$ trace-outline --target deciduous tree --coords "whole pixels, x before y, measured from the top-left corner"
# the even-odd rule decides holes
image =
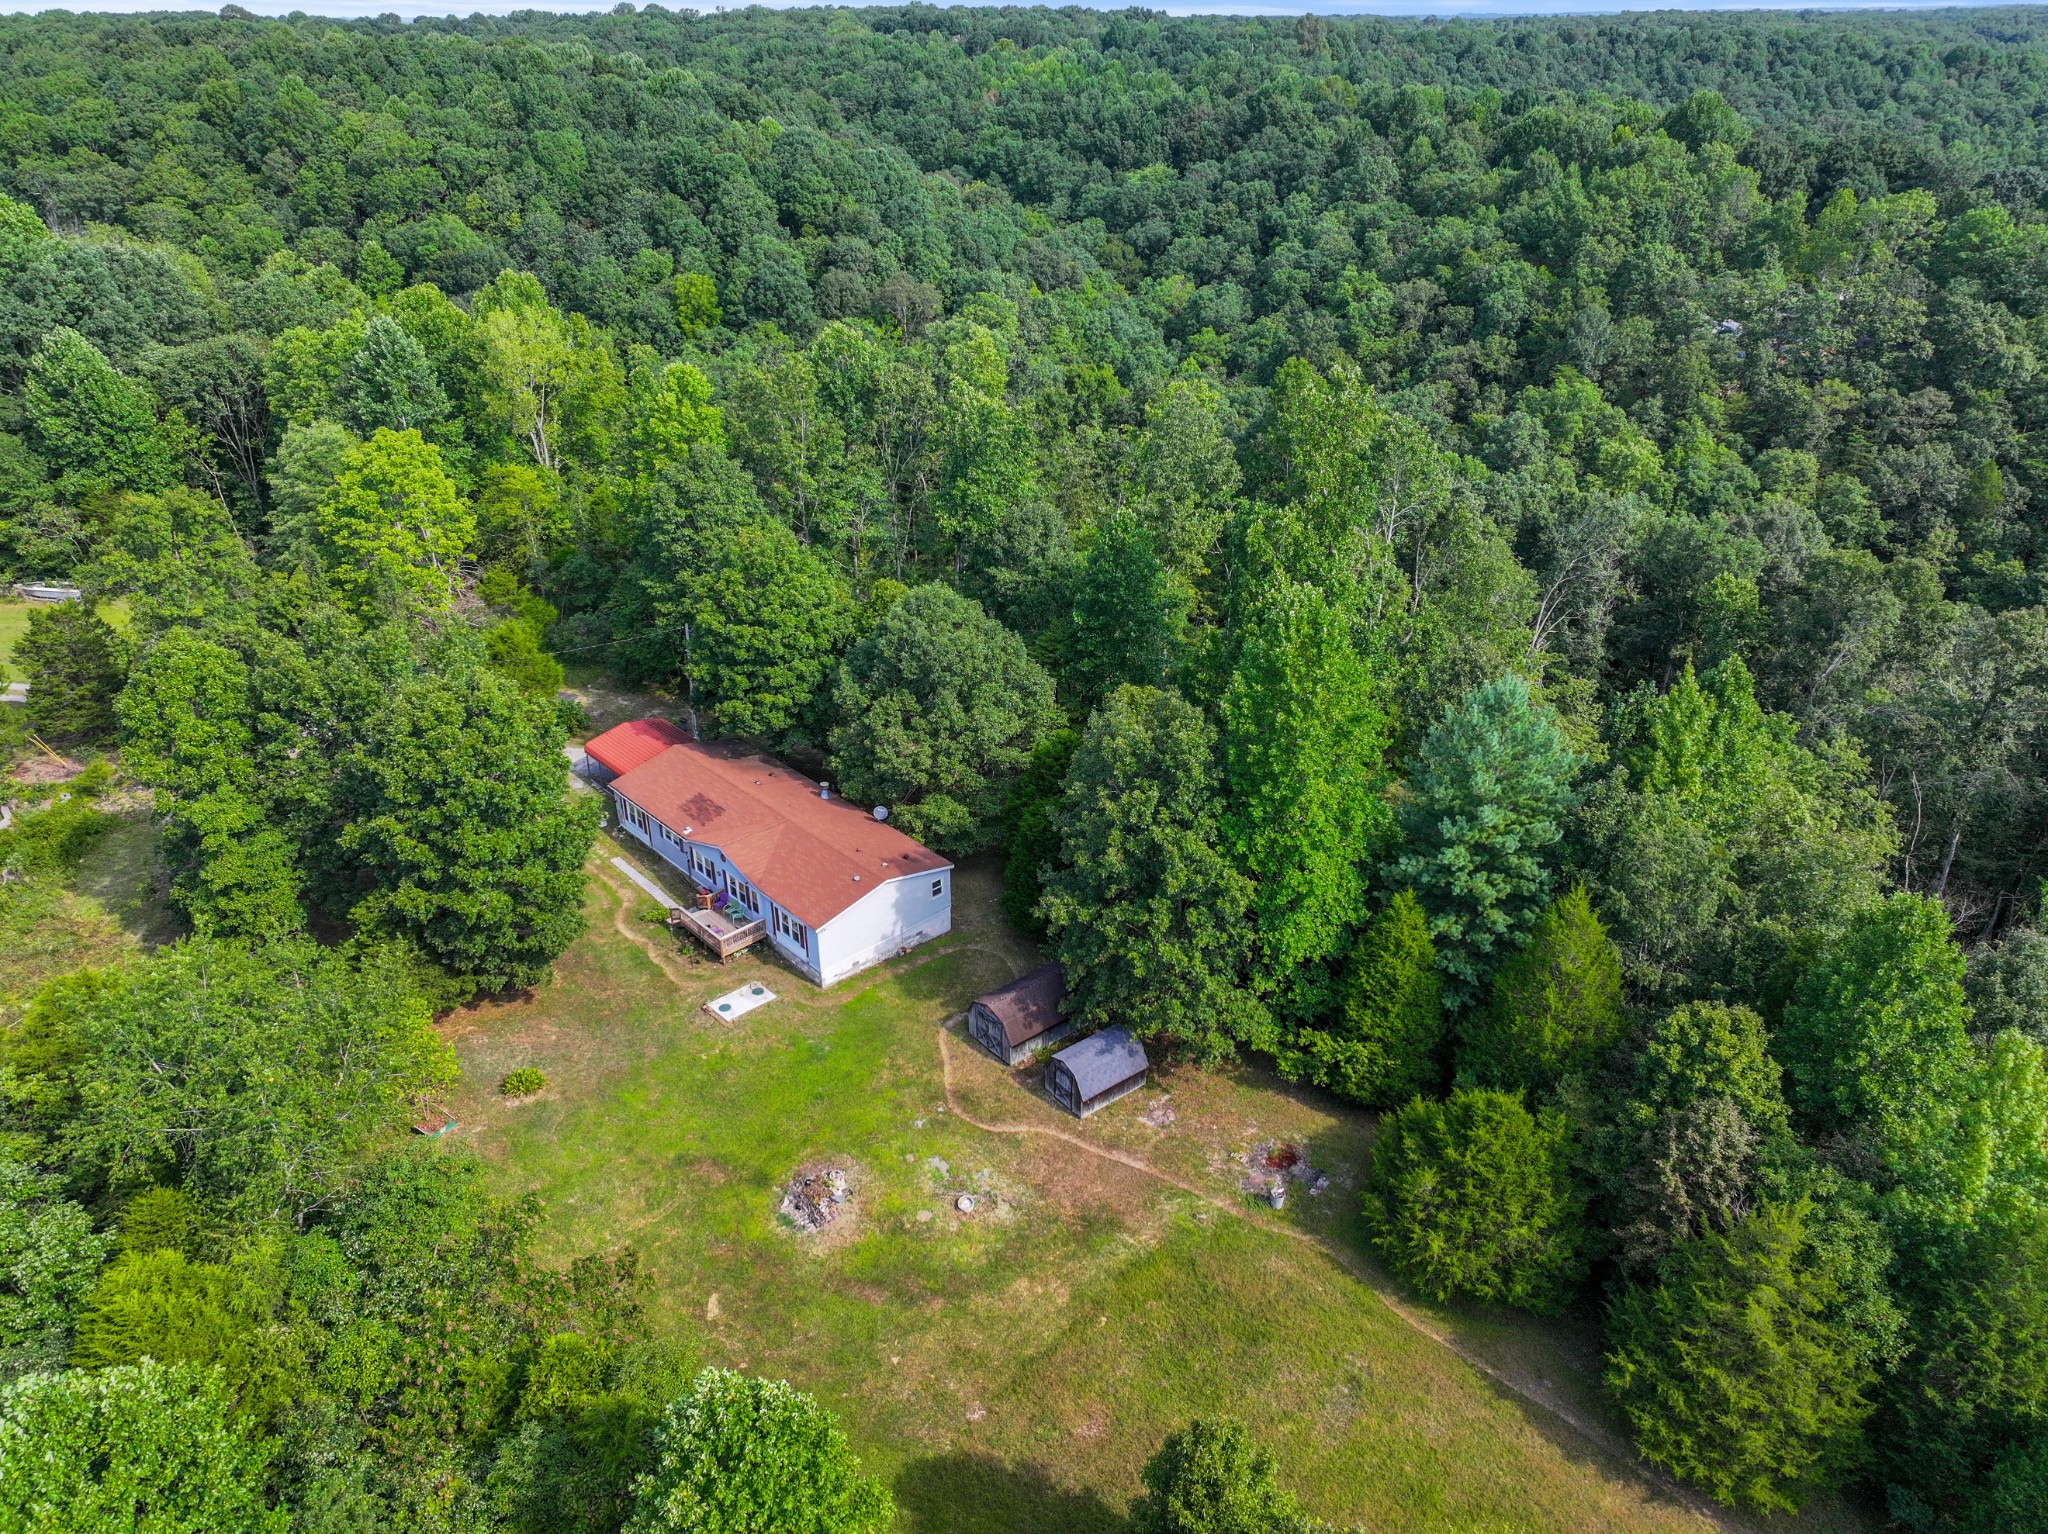
[[[1245,917],[1251,886],[1222,853],[1213,735],[1199,713],[1175,693],[1126,686],[1111,694],[1089,723],[1066,777],[1066,792],[1055,818],[1061,837],[1061,864],[1048,875],[1040,907],[1065,970],[1071,1014],[1091,1024],[1122,1024],[1141,1034],[1162,1034],[1208,1058],[1223,1054],[1260,1025],[1259,1010],[1237,983],[1246,950]]]
[[[626,1534],[882,1534],[895,1511],[885,1486],[862,1473],[841,1428],[828,1412],[784,1382],[747,1378],[727,1370],[711,1369],[700,1374],[688,1393],[668,1406],[655,1428],[655,1466],[638,1480]]]
[[[1299,1513],[1295,1498],[1278,1484],[1278,1460],[1271,1451],[1258,1443],[1243,1424],[1231,1419],[1196,1419],[1186,1428],[1170,1434],[1140,1473],[1146,1491],[1132,1507],[1132,1527],[1136,1534],[1279,1534],[1298,1525]]]
[[[1078,711],[1092,708],[1120,684],[1157,687],[1169,681],[1180,655],[1190,597],[1157,555],[1152,534],[1130,513],[1116,513],[1095,528],[1084,558],[1073,602],[1072,629],[1060,675],[1064,691]]]
[[[80,1108],[66,1135],[72,1151],[117,1175],[141,1173],[167,1159],[178,1165],[187,1184],[252,1219],[300,1218],[335,1198],[368,1137],[408,1121],[412,1099],[452,1079],[452,1061],[431,1030],[429,1010],[403,954],[379,948],[324,950],[302,938],[255,945],[195,937],[163,950],[78,1006],[85,1061],[78,1069]]]
[[[291,1522],[285,1509],[270,1510],[263,1492],[264,1471],[276,1451],[273,1443],[253,1438],[231,1419],[231,1403],[220,1375],[214,1371],[144,1361],[136,1366],[29,1376],[0,1391],[0,1523],[36,1528],[50,1509],[60,1509],[69,1528],[149,1528],[186,1534],[283,1534]]]
[[[1301,1022],[1329,1009],[1331,966],[1344,951],[1362,914],[1367,862],[1391,838],[1392,816],[1383,794],[1382,757],[1391,734],[1381,692],[1351,644],[1349,619],[1315,587],[1289,587],[1276,592],[1240,647],[1235,668],[1220,704],[1225,846],[1237,869],[1254,880],[1252,981],[1284,1021]]]
[[[470,548],[475,530],[473,513],[444,469],[439,449],[414,430],[380,429],[370,438],[345,450],[339,475],[315,505],[315,524],[324,562],[338,592],[359,612],[409,602],[430,610],[444,609],[452,602],[460,559]]]
[[[175,629],[143,654],[118,701],[124,763],[131,773],[157,790],[156,810],[166,829],[165,849],[173,870],[172,896],[201,932],[235,936],[279,936],[301,926],[299,851],[283,828],[269,821],[259,788],[248,669],[237,653],[189,629]]]
[[[48,333],[30,361],[22,395],[35,447],[75,492],[94,486],[115,491],[159,491],[178,483],[181,473],[178,445],[156,422],[155,403],[145,387],[117,372],[93,343],[72,329],[60,327]]]
[[[949,587],[934,584],[915,588],[895,603],[840,664],[833,703],[840,722],[831,732],[832,765],[844,792],[860,801],[888,804],[908,832],[954,854],[981,850],[993,841],[1007,784],[1024,768],[1037,744],[1061,722],[1050,677],[1031,659],[1020,639]]]
[[[1929,1126],[1926,1110],[1940,1106],[1958,1088],[1970,1062],[1962,958],[1945,911],[1926,897],[1901,892],[1864,912],[1800,980],[1777,1037],[1777,1050],[1786,1065],[1794,1106],[1815,1130],[1864,1130],[1895,1161],[1910,1157]]]
[[[522,696],[510,682],[487,672],[425,675],[402,687],[368,725],[363,745],[342,759],[336,792],[341,822],[337,845],[371,887],[349,909],[359,926],[410,942],[463,983],[482,991],[537,984],[582,928],[582,864],[596,831],[596,800],[568,795],[562,726],[550,702]],[[330,892],[345,899],[359,884]]]

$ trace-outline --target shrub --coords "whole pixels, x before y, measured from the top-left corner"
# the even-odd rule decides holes
[[[1230,1419],[1198,1420],[1168,1437],[1140,1474],[1147,1491],[1132,1507],[1131,1523],[1134,1534],[1272,1534],[1298,1517],[1294,1498],[1277,1484],[1277,1460],[1271,1451],[1257,1443],[1242,1424]]]
[[[1368,1232],[1391,1269],[1436,1301],[1459,1295],[1545,1312],[1561,1308],[1582,1275],[1580,1205],[1566,1170],[1567,1127],[1557,1113],[1530,1114],[1518,1094],[1467,1089],[1440,1103],[1418,1098],[1383,1122],[1364,1206]]]
[[[99,838],[114,824],[113,818],[96,809],[86,797],[76,796],[40,809],[19,814],[10,828],[0,832],[0,864],[21,874],[62,872],[76,866]]]
[[[627,1534],[880,1534],[894,1519],[892,1500],[881,1482],[863,1475],[841,1428],[831,1414],[785,1382],[750,1379],[728,1370],[708,1369],[697,1376],[688,1393],[670,1404],[655,1429],[655,1469],[638,1478]]]
[[[541,1091],[547,1084],[547,1078],[540,1069],[532,1067],[522,1067],[509,1073],[503,1078],[500,1088],[501,1094],[508,1097],[528,1096]]]

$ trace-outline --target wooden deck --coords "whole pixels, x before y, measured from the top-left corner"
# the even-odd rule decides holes
[[[691,905],[679,905],[675,896],[621,856],[610,861],[625,876],[667,910],[667,924],[672,930],[692,936],[722,961],[766,936],[766,923],[763,919],[728,916],[723,910],[701,906],[703,893],[690,878]]]
[[[728,916],[722,910],[670,907],[667,924],[694,937],[722,961],[767,936],[766,922],[761,919],[741,920]]]

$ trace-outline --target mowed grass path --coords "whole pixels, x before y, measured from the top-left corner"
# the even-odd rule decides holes
[[[824,994],[773,962],[696,963],[648,920],[655,908],[595,860],[586,933],[535,997],[457,1012],[445,1024],[466,1076],[452,1106],[503,1190],[536,1190],[547,1210],[546,1241],[559,1258],[631,1241],[651,1269],[650,1323],[693,1343],[702,1360],[789,1379],[841,1413],[866,1464],[893,1485],[903,1530],[1077,1533],[1120,1528],[1144,1458],[1191,1415],[1225,1412],[1247,1419],[1282,1456],[1285,1478],[1315,1514],[1384,1531],[1701,1530],[1708,1521],[1418,1331],[1383,1303],[1358,1271],[1355,1203],[1369,1120],[1250,1072],[1165,1074],[1177,1121],[1157,1130],[1138,1119],[1160,1092],[1141,1093],[1083,1126],[1054,1112],[955,1033],[949,1040],[958,1106],[984,1122],[1025,1123],[1145,1160],[1157,1177],[1050,1134],[990,1134],[947,1112],[937,1025],[1037,959],[996,917],[994,871],[970,864],[956,878],[955,934]],[[1237,1191],[1244,1147],[1283,1135],[1333,1175],[1331,1193],[1272,1217]],[[849,1167],[856,1185],[853,1217],[820,1239],[795,1235],[775,1215],[783,1180],[811,1163]],[[1434,1323],[1533,1371],[1585,1370],[1568,1348],[1510,1318],[1437,1316]],[[701,1002],[750,979],[767,983],[781,999],[731,1024],[712,1020]],[[548,1072],[547,1091],[519,1104],[495,1096],[504,1072],[530,1063]],[[1802,1527],[1854,1527],[1833,1509]],[[1585,1379],[1561,1393],[1591,1400]]]

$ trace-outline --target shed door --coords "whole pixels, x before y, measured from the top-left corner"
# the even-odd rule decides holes
[[[1005,1042],[1000,1025],[988,1009],[976,1004],[970,1012],[970,1028],[975,1037],[986,1047],[1000,1056],[1006,1056]]]
[[[1047,1079],[1048,1090],[1055,1100],[1078,1112],[1078,1095],[1071,1073],[1063,1064],[1056,1061],[1048,1068]]]

